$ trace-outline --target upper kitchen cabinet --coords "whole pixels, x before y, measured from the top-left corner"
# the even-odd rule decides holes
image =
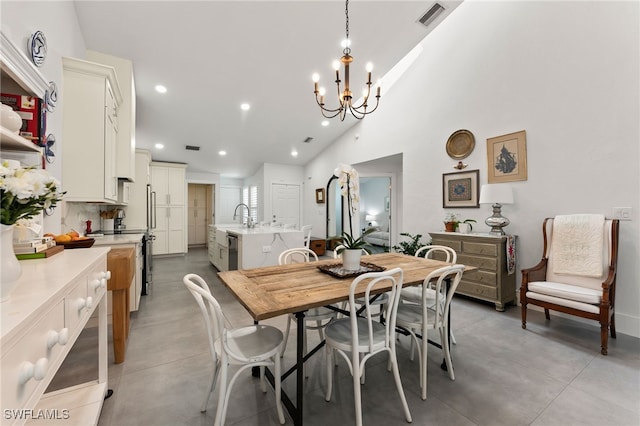
[[[19,49],[0,31],[0,84],[3,92],[34,96],[43,99],[48,88],[49,84],[33,64],[20,49]],[[34,152],[40,153],[42,149],[30,141],[8,130],[0,125],[0,151],[7,151]]]
[[[87,61],[63,57],[63,89],[64,103],[63,126],[63,153],[64,161],[62,186],[66,193],[65,200],[72,202],[97,202],[116,203],[118,199],[117,154],[118,124],[118,109],[122,101],[120,86],[113,67]]]
[[[132,61],[125,59],[89,50],[86,51],[87,60],[114,67],[115,71],[120,87],[122,95],[122,102],[119,107],[118,112],[118,124],[116,174],[119,179],[125,179],[129,181],[135,181],[136,174],[135,169],[136,165],[135,154],[135,130],[136,102],[135,85]]]

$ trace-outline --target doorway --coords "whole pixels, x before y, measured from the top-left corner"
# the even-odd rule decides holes
[[[188,247],[206,246],[208,241],[208,226],[212,223],[213,201],[213,185],[209,184],[196,184],[188,183]]]

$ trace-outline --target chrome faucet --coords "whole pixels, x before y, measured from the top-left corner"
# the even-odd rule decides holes
[[[237,210],[242,206],[244,206],[247,210],[248,221],[247,222],[247,227],[250,228],[254,227],[253,221],[251,216],[249,207],[245,204],[241,203],[236,206],[234,211],[233,220],[235,221],[237,217]]]

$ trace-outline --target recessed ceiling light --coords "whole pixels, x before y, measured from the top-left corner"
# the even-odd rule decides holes
[[[292,150],[291,152],[291,156],[296,157],[297,157],[298,153],[296,150]]]
[[[165,86],[161,85],[156,85],[155,88],[156,91],[163,94],[167,92],[167,88]]]
[[[226,151],[222,150],[221,150],[217,153],[221,156],[225,156],[227,153]]]
[[[155,146],[155,148],[159,149],[163,149],[164,147],[164,145],[160,143],[156,143]]]
[[[247,103],[242,103],[244,104],[240,104],[242,105],[240,106],[242,110],[246,111],[250,109],[250,105]]]
[[[329,125],[329,121],[327,120],[323,120],[325,121],[322,121],[321,125],[326,127],[327,126]]]

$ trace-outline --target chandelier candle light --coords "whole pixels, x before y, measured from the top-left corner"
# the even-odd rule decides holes
[[[346,21],[346,38],[343,45],[344,49],[343,54],[339,62],[335,60],[334,65],[338,98],[339,104],[338,108],[332,109],[325,107],[325,89],[319,86],[319,76],[316,72],[312,77],[314,82],[314,93],[322,114],[326,118],[333,118],[337,116],[343,121],[349,111],[356,119],[362,119],[366,115],[371,113],[377,109],[379,102],[381,88],[379,83],[377,84],[375,105],[372,110],[367,110],[369,98],[371,94],[371,72],[373,67],[371,63],[366,65],[367,77],[366,88],[362,103],[357,106],[353,106],[353,95],[350,88],[349,73],[349,68],[353,58],[350,54],[349,25],[348,0],[347,0],[345,9]],[[339,69],[341,62],[344,66],[344,87],[342,91],[340,85],[341,82]]]

